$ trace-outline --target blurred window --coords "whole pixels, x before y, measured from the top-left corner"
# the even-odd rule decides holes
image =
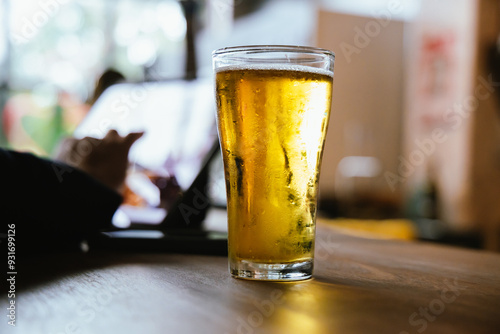
[[[354,1],[350,0],[318,0],[321,7],[328,10],[355,15],[362,16],[388,18],[399,20],[408,20],[415,16],[420,6],[420,0],[358,0]]]
[[[89,110],[95,84],[100,75],[107,69],[112,68],[120,72],[130,82],[155,81],[184,78],[185,74],[187,22],[179,0],[0,0],[0,145],[44,155],[52,154],[61,138],[71,134]],[[315,33],[315,2],[308,0],[196,0],[194,28],[198,77],[208,77],[212,74],[211,65],[211,52],[215,49],[227,46],[255,44],[275,44],[312,45]]]
[[[5,83],[1,89],[3,98],[0,102],[3,110],[0,142],[16,149],[29,150],[42,155],[50,155],[62,136],[70,134],[85,115],[89,108],[85,103],[92,95],[95,83],[101,73],[108,68],[115,68],[131,81],[142,81],[146,79],[157,79],[180,78],[183,74],[184,46],[186,23],[179,1],[174,0],[106,0],[25,0],[21,1],[1,0],[0,15],[8,18],[0,28],[0,83]],[[11,41],[7,50],[7,39]]]

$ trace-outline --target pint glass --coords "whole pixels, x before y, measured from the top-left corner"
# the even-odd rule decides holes
[[[213,60],[216,82],[217,122],[225,172],[228,216],[228,235],[229,269],[233,277],[261,280],[298,280],[310,278],[312,274],[315,236],[315,221],[320,167],[330,113],[333,76],[334,54],[327,50],[309,47],[283,46],[246,46],[225,48],[214,51]]]

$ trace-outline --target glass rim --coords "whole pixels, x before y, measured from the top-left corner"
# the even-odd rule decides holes
[[[217,56],[242,52],[256,53],[275,52],[290,52],[310,54],[323,55],[331,57],[335,60],[335,53],[329,50],[321,48],[309,46],[285,45],[249,45],[245,46],[234,46],[221,48],[217,49],[212,52],[212,58]]]

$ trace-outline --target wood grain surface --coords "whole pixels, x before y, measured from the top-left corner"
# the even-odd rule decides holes
[[[344,234],[324,224],[319,224],[317,241],[314,279],[295,283],[257,282],[234,279],[229,276],[226,257],[171,254],[101,253],[39,255],[26,260],[19,266],[16,284],[16,327],[7,326],[7,298],[4,292],[0,303],[1,315],[0,333],[32,334],[91,333],[163,333],[242,333],[397,333],[500,333],[500,254],[411,242],[364,239]]]

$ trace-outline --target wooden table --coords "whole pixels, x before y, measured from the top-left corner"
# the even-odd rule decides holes
[[[500,254],[454,248],[422,243],[364,239],[344,234],[329,226],[319,224],[314,279],[295,283],[256,282],[233,279],[228,275],[226,257],[162,254],[91,253],[85,255],[65,254],[34,257],[22,264],[17,273],[16,327],[7,326],[5,293],[1,300],[2,320],[0,333],[32,334],[91,333],[144,333],[149,334],[162,333],[274,333],[430,333],[500,333]]]

